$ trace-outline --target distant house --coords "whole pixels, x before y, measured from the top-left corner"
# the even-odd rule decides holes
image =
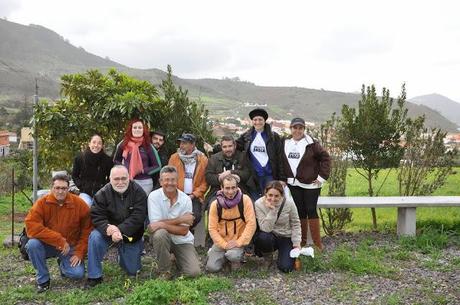
[[[29,127],[23,127],[21,130],[21,135],[20,142],[18,148],[21,149],[29,149],[29,150],[33,149],[33,144],[32,129]]]
[[[0,131],[0,157],[4,157],[8,155],[9,155],[10,150],[9,133],[8,131]]]
[[[447,147],[451,149],[456,148],[460,148],[460,133],[448,133],[444,139],[444,143]]]
[[[9,142],[12,143],[17,143],[18,139],[17,134],[14,132],[9,132]]]

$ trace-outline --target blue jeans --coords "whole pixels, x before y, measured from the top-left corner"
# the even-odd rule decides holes
[[[274,176],[256,176],[256,184],[257,190],[251,190],[250,192],[250,196],[254,203],[257,199],[258,199],[264,195],[265,187],[267,183],[274,180],[273,177]]]
[[[80,192],[79,197],[85,201],[87,205],[91,208],[91,207],[93,203],[93,197],[92,197],[89,195],[85,193],[81,193]]]
[[[255,253],[259,255],[263,253],[270,253],[278,249],[278,256],[277,263],[278,269],[284,272],[292,272],[294,265],[294,259],[290,257],[290,251],[294,248],[290,237],[283,237],[277,236],[272,233],[270,233],[259,231],[254,238]]]
[[[88,278],[94,279],[102,277],[102,261],[112,242],[111,238],[108,236],[103,236],[97,229],[93,229],[89,237],[88,248]],[[138,240],[137,242],[131,243],[125,243],[121,241],[113,246],[118,246],[119,266],[130,275],[136,275],[137,271],[141,269],[141,264],[142,240]]]
[[[46,263],[46,259],[52,257],[58,257],[60,261],[59,269],[60,268],[61,275],[73,279],[80,279],[84,277],[85,268],[83,262],[74,267],[70,267],[70,258],[72,257],[74,249],[72,247],[67,255],[63,255],[56,248],[37,239],[30,239],[26,245],[26,249],[30,259],[37,273],[36,276],[36,280],[38,284],[42,284],[50,280],[50,277],[48,267]]]

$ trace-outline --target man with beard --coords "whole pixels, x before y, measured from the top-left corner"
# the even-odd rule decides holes
[[[216,199],[211,204],[209,214],[209,222],[208,229],[214,244],[208,252],[208,259],[206,267],[207,271],[212,272],[217,272],[221,270],[226,261],[230,261],[232,270],[236,270],[240,267],[244,252],[244,247],[250,243],[256,229],[256,222],[254,210],[251,199],[238,188],[239,177],[232,174],[228,174],[221,178],[221,190],[217,192]]]
[[[110,182],[97,192],[94,198],[94,204],[91,209],[91,216],[95,228],[90,234],[88,246],[88,276],[87,287],[92,287],[102,282],[102,261],[109,247],[113,245],[118,248],[119,264],[122,269],[132,276],[136,275],[141,267],[142,237],[144,230],[144,223],[147,213],[146,203],[147,197],[142,188],[136,183],[129,180],[129,176],[127,168],[121,165],[117,165],[112,168],[110,175]]]
[[[233,174],[238,176],[240,180],[239,185],[240,189],[246,194],[248,190],[246,184],[250,175],[250,170],[245,153],[236,150],[236,144],[235,139],[231,136],[226,135],[222,137],[220,143],[221,151],[211,156],[207,167],[205,177],[206,177],[206,181],[210,187],[205,200],[207,206],[214,200],[217,192],[221,187],[221,178],[229,174]]]

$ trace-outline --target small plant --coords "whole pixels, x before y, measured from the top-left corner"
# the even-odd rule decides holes
[[[165,304],[196,304],[198,305],[207,304],[206,300],[208,293],[228,289],[231,285],[229,281],[225,279],[212,277],[202,277],[194,280],[178,279],[174,281],[150,280],[139,286],[134,289],[133,293],[128,296],[127,300],[127,304],[145,305],[150,304],[154,304],[158,305]]]

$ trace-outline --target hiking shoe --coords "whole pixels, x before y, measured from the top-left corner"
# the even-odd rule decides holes
[[[50,286],[50,280],[47,281],[41,284],[37,284],[37,293],[42,293],[48,290],[49,290]]]
[[[98,278],[88,278],[85,284],[85,289],[89,289],[94,287],[102,283],[103,279],[104,278],[100,277]]]

